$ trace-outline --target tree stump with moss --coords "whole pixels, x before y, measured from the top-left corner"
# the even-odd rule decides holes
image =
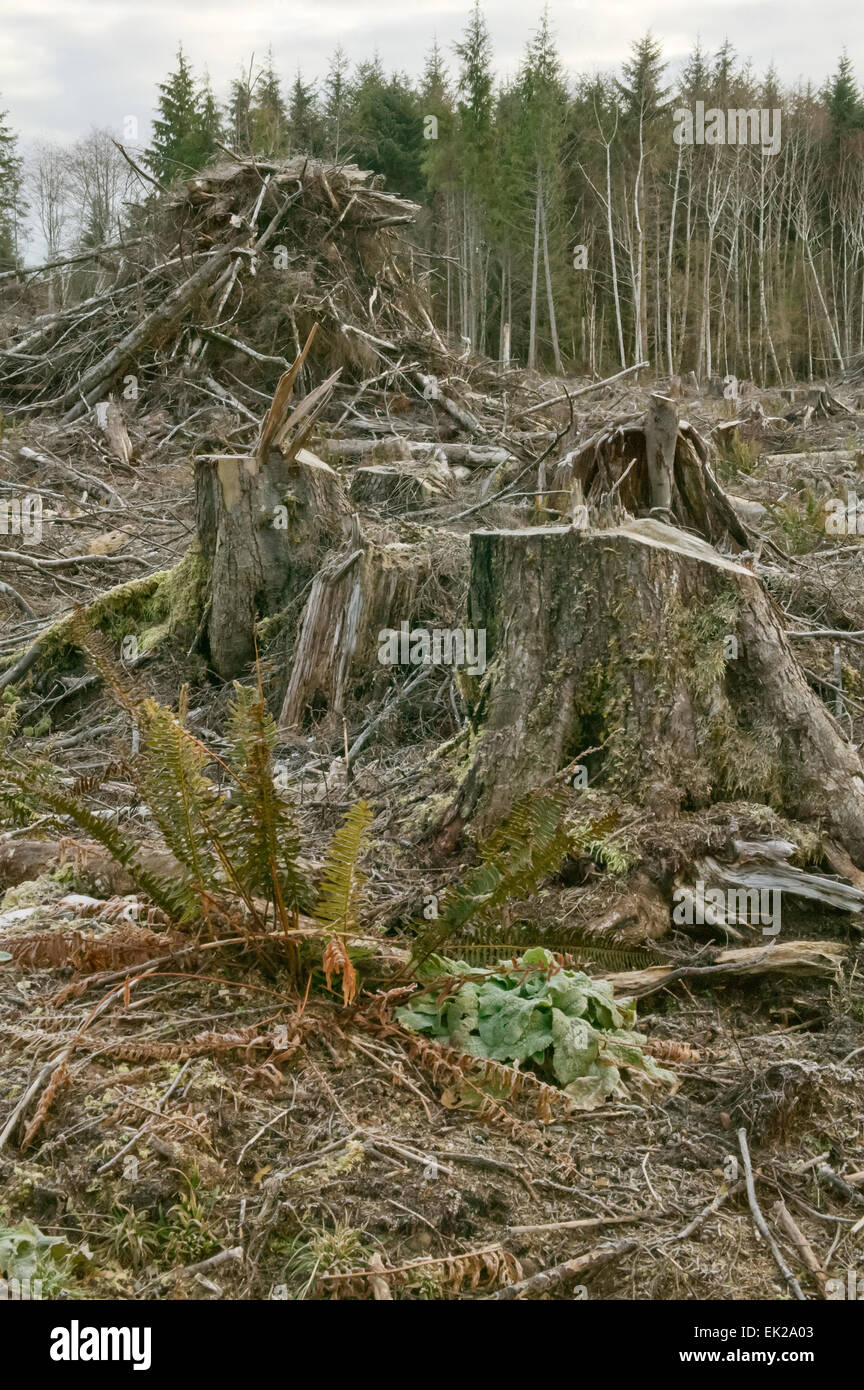
[[[789,646],[780,614],[751,571],[694,537],[652,518],[598,531],[551,528],[476,533],[472,536],[469,624],[486,629],[487,671],[464,685],[471,712],[468,737],[463,740],[457,790],[439,827],[442,847],[455,842],[465,825],[483,835],[506,815],[515,800],[576,762],[585,762],[589,783],[611,787],[648,806],[657,798],[693,808],[733,796],[768,802],[802,819],[820,816],[857,863],[864,863],[864,767],[836,721],[810,687]]]

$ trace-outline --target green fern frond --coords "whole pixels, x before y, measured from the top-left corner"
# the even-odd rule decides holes
[[[142,697],[127,673],[117,663],[107,641],[101,632],[92,627],[85,610],[78,610],[68,622],[68,632],[71,639],[85,654],[89,663],[102,679],[117,704],[134,716]]]
[[[271,759],[277,736],[276,726],[261,692],[237,684],[228,722],[229,750],[227,760],[236,779],[232,794],[232,819],[228,840],[232,861],[239,877],[250,893],[259,893],[272,902],[284,926],[288,915],[307,905],[308,887],[299,860],[301,844],[293,805],[278,790],[274,782]]]
[[[519,802],[505,822],[479,847],[483,862],[443,895],[439,919],[416,941],[413,956],[416,965],[457,935],[472,920],[488,922],[496,917],[507,901],[532,895],[545,878],[557,872],[570,849],[570,838],[564,821],[567,799],[564,790],[531,793]]]
[[[95,841],[103,846],[114,860],[126,868],[135,884],[175,921],[187,919],[197,909],[197,901],[188,884],[179,878],[169,879],[152,873],[139,862],[137,846],[123,834],[113,822],[98,814],[79,799],[54,782],[44,768],[22,770],[14,767],[8,767],[3,771],[7,781],[32,796],[40,807],[46,807],[58,816],[67,817],[89,833]]]
[[[345,933],[355,929],[365,880],[358,868],[358,860],[365,843],[367,830],[373,818],[370,807],[361,800],[347,812],[342,825],[334,834],[326,852],[321,886],[313,914],[318,924],[335,932]]]
[[[146,699],[137,710],[136,716],[141,733],[141,746],[138,757],[131,765],[141,792],[168,848],[189,872],[192,887],[199,892],[212,892],[222,885],[222,861],[213,844],[221,829],[227,829],[226,819],[227,807],[216,786],[205,773],[212,756],[184,727],[173,712],[152,699]]]

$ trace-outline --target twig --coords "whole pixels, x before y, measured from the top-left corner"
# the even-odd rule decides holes
[[[754,1178],[747,1140],[746,1128],[742,1127],[736,1131],[745,1171],[745,1181],[748,1201],[755,1224],[767,1243],[781,1272],[798,1301],[808,1301],[797,1280],[785,1260],[771,1232],[759,1207],[756,1195]]]
[[[518,1283],[507,1286],[488,1296],[488,1301],[500,1301],[521,1299],[523,1295],[543,1293],[581,1275],[591,1274],[613,1260],[636,1248],[636,1242],[628,1239],[608,1248],[594,1250],[530,1277]]]

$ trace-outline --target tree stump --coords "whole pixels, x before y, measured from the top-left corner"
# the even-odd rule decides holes
[[[201,547],[211,575],[211,603],[207,631],[211,661],[218,674],[227,680],[239,675],[255,657],[254,630],[257,618],[275,615],[315,574],[325,553],[340,545],[350,526],[350,509],[337,474],[311,452],[302,448],[294,459],[286,459],[278,448],[270,448],[264,465],[256,455],[199,460],[196,465],[197,526]]]
[[[458,790],[438,828],[445,843],[453,843],[467,823],[481,836],[501,821],[517,798],[540,786],[577,760],[584,759],[590,779],[649,806],[660,792],[692,808],[735,796],[771,803],[800,818],[821,817],[857,863],[864,862],[864,766],[832,716],[810,687],[790,648],[779,612],[750,571],[696,538],[650,518],[602,531],[548,528],[476,533],[471,537],[470,625],[486,629],[487,671],[467,685],[471,730],[463,745]]]
[[[559,463],[551,484],[552,503],[565,511],[560,499],[577,487],[589,510],[604,525],[611,519],[608,504],[632,515],[659,507],[681,525],[695,531],[715,544],[741,550],[751,548],[746,531],[711,470],[711,445],[687,422],[679,421],[675,401],[655,394],[644,417],[613,422],[584,442]]]

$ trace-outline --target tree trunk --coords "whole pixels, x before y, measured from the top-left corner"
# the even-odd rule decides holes
[[[273,447],[264,466],[256,456],[199,459],[196,464],[197,529],[204,557],[210,565],[211,603],[207,632],[212,665],[225,680],[238,676],[255,657],[254,627],[257,619],[277,613],[307,584],[319,567],[323,553],[338,546],[348,530],[350,511],[337,474],[311,452],[301,449],[295,460],[287,461],[279,450]]]

